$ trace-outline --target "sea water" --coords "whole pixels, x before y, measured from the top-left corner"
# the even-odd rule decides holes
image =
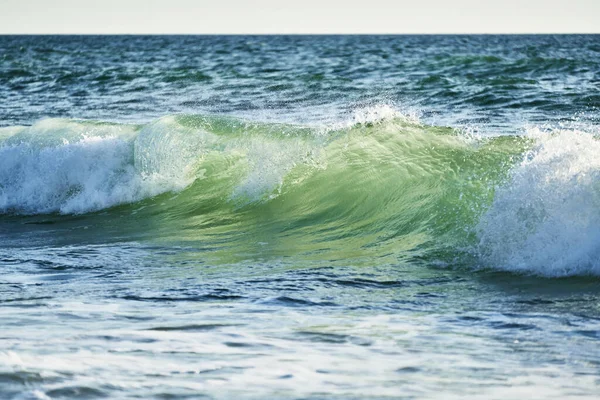
[[[295,399],[416,399],[597,398],[600,386],[600,36],[0,36],[0,399],[122,398]]]

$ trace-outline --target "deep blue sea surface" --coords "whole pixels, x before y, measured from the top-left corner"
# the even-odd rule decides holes
[[[512,36],[0,36],[0,398],[5,399],[425,399],[595,399],[600,387],[600,35]]]

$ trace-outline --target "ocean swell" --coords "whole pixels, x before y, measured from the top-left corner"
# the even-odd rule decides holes
[[[262,257],[297,256],[359,263],[379,256],[392,261],[426,260],[428,264],[457,265],[467,262],[470,266],[546,276],[600,275],[600,215],[598,139],[583,131],[530,131],[528,135],[474,138],[451,128],[428,126],[387,108],[364,109],[352,116],[352,123],[316,127],[254,122],[228,117],[183,115],[167,116],[142,126],[56,119],[43,120],[29,127],[3,128],[0,133],[0,213],[14,215],[106,213],[107,220],[119,205],[118,216],[138,219],[121,222],[130,231],[142,220],[151,227],[151,240],[171,240],[183,245],[198,243],[223,249],[224,259],[231,261],[233,246],[241,258],[257,252],[258,242]]]

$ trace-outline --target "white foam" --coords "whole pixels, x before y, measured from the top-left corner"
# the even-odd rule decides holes
[[[329,124],[325,132],[351,128],[357,125],[363,125],[376,124],[394,120],[402,120],[414,124],[420,124],[419,114],[416,110],[412,109],[398,107],[385,103],[355,108],[349,117],[336,123]]]
[[[309,162],[318,156],[318,147],[301,137],[276,138],[248,133],[240,135],[218,135],[207,131],[201,126],[188,127],[179,123],[176,116],[168,116],[141,127],[91,123],[55,119],[43,120],[30,127],[11,130],[0,144],[0,213],[38,214],[49,213],[77,214],[95,211],[121,204],[136,202],[162,193],[183,190],[201,177],[203,170],[199,167],[207,154],[242,159],[246,166],[245,177],[239,181],[231,194],[232,201],[255,202],[277,196],[286,174],[299,163]],[[235,168],[237,163],[226,163],[228,168]]]
[[[135,149],[137,133],[133,127],[123,126],[98,126],[94,124],[78,123],[60,120],[45,120],[19,132],[8,139],[0,147],[0,212],[13,212],[31,214],[58,212],[63,213],[84,213],[139,200],[172,190],[179,190],[190,182],[184,178],[186,170],[178,164],[179,177],[171,169],[165,172],[158,168],[149,173],[135,163]],[[172,154],[175,158],[181,154]]]
[[[380,104],[378,105],[370,106],[354,110],[352,116],[352,124],[359,124],[374,123],[404,117],[409,118],[398,110],[387,104]]]
[[[497,189],[493,203],[481,219],[476,229],[479,239],[478,253],[484,266],[510,271],[553,277],[580,275],[600,275],[600,142],[590,133],[572,130],[560,130],[548,133],[532,128],[528,135],[537,142],[535,148],[526,154],[522,162],[514,168],[509,183]]]

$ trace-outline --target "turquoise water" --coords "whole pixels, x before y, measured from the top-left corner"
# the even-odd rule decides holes
[[[600,36],[184,36],[180,37],[2,36],[0,44],[0,397],[9,399],[126,398],[396,399],[401,398],[595,398],[600,384],[600,217],[598,116]]]

